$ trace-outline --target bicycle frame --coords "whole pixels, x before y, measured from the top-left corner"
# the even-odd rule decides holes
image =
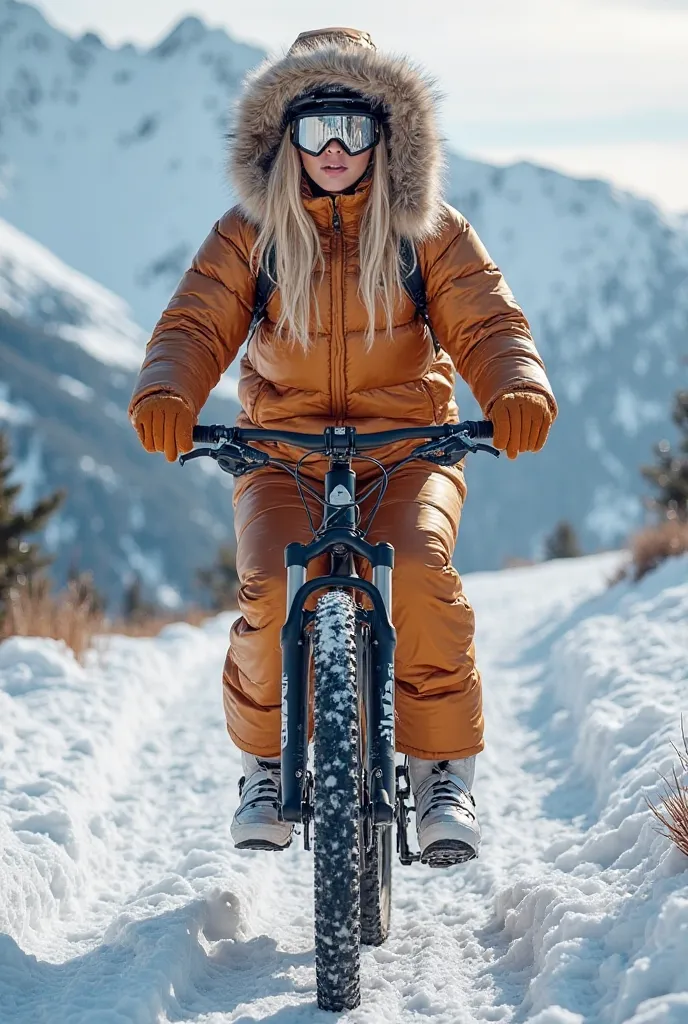
[[[372,603],[372,612],[360,607],[356,617],[361,627],[366,623],[370,636],[370,670],[367,675],[363,697],[367,738],[365,771],[373,825],[391,825],[394,819],[395,801],[394,656],[397,635],[391,622],[393,547],[387,543],[368,544],[356,531],[356,475],[351,469],[352,456],[343,443],[342,450],[330,454],[330,465],[325,477],[324,529],[322,535],[309,544],[290,543],[285,550],[287,577],[287,617],[281,632],[282,660],[282,723],[281,746],[282,813],[284,820],[309,825],[312,814],[307,767],[308,759],[308,701],[309,655],[308,624],[312,615],[304,608],[308,597],[315,591],[334,587],[345,588],[364,593]],[[332,557],[330,574],[306,581],[307,565],[325,551]],[[353,564],[353,554],[366,559],[372,567],[372,583],[357,576]]]
[[[479,441],[493,436],[490,421],[457,423],[412,427],[359,435],[353,426],[329,426],[319,435],[252,427],[245,429],[218,425],[194,427],[194,441],[219,444],[217,448],[197,449],[179,457],[180,465],[199,457],[212,456],[223,471],[238,477],[273,463],[269,453],[250,446],[251,441],[274,441],[327,455],[330,461],[325,478],[323,526],[311,544],[290,543],[286,548],[287,592],[286,621],[281,631],[282,665],[281,787],[283,820],[304,824],[304,846],[309,849],[309,830],[313,812],[313,779],[308,770],[308,752],[310,623],[314,615],[304,607],[310,595],[319,590],[342,587],[367,596],[373,609],[368,610],[359,604],[356,610],[359,695],[362,704],[366,742],[363,770],[363,819],[367,826],[392,825],[397,811],[399,855],[405,865],[419,858],[409,851],[407,839],[409,784],[406,768],[395,768],[395,690],[394,657],[397,637],[391,620],[394,548],[388,543],[369,544],[357,527],[356,479],[351,460],[365,450],[412,439],[426,441],[396,464],[389,474],[416,457],[438,465],[456,465],[468,452],[485,451],[498,457],[498,450]],[[330,574],[306,581],[308,563],[328,551],[330,555]],[[372,583],[356,575],[353,559],[356,554],[372,566]],[[274,464],[286,469],[277,459]]]

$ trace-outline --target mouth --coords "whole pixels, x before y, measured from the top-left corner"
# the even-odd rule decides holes
[[[328,164],[321,166],[321,170],[326,174],[333,175],[337,175],[342,173],[348,170],[347,166],[340,164]]]

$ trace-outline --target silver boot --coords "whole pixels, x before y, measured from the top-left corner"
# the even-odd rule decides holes
[[[481,838],[474,800],[470,792],[475,772],[475,757],[463,759],[432,761],[410,756],[409,761],[410,781],[416,808],[416,824],[422,862],[434,867],[447,867],[477,857]]]
[[[244,776],[240,782],[240,803],[234,815],[230,830],[236,849],[281,850],[289,846],[292,840],[293,824],[279,819],[280,760],[261,758],[242,751],[242,764]]]

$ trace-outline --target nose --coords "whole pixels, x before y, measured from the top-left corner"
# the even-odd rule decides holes
[[[344,151],[340,142],[336,139],[331,139],[328,143],[325,151],[329,154],[337,155],[341,155]]]

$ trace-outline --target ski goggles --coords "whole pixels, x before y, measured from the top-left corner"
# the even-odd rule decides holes
[[[380,135],[379,123],[375,117],[366,114],[350,113],[322,113],[299,116],[291,122],[291,140],[297,148],[313,156],[319,156],[333,139],[338,141],[349,156],[354,156],[374,147],[378,143]]]

